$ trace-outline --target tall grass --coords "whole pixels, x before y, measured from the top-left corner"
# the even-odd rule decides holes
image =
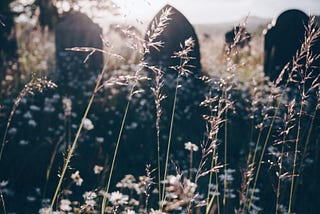
[[[45,78],[38,78],[34,76],[33,77],[30,82],[26,84],[19,94],[14,103],[6,124],[5,129],[2,140],[0,152],[0,161],[1,161],[5,145],[9,142],[7,142],[7,137],[8,131],[12,121],[14,115],[20,103],[24,97],[28,94],[34,95],[37,91],[41,93],[47,88],[51,89],[56,88],[56,84],[50,81]]]
[[[236,34],[234,42],[225,54],[226,66],[226,75],[220,78],[210,76],[202,77],[209,90],[204,101],[198,104],[205,108],[203,118],[207,125],[207,129],[201,145],[201,154],[197,154],[198,146],[190,142],[184,144],[190,158],[175,164],[175,175],[171,175],[169,158],[176,143],[173,135],[176,124],[177,103],[180,95],[181,78],[189,78],[189,62],[193,59],[189,56],[195,45],[194,40],[189,37],[171,57],[180,59],[180,64],[169,68],[176,72],[173,101],[168,122],[168,133],[161,133],[160,124],[165,121],[162,115],[163,107],[162,102],[168,95],[163,92],[165,73],[158,66],[146,64],[144,57],[153,48],[161,52],[163,43],[156,40],[170,23],[171,9],[163,10],[159,20],[155,20],[147,34],[146,39],[143,43],[142,56],[134,75],[121,75],[106,79],[108,68],[106,62],[99,75],[72,142],[69,146],[49,208],[41,213],[49,213],[55,210],[64,212],[87,213],[174,213],[178,212],[193,213],[229,213],[233,209],[237,213],[247,213],[262,212],[260,206],[264,205],[257,195],[258,190],[268,192],[268,188],[275,187],[269,205],[275,208],[262,207],[282,214],[285,206],[291,214],[296,208],[295,201],[298,184],[298,178],[303,172],[303,162],[311,145],[314,126],[319,108],[319,77],[313,64],[320,56],[314,55],[312,51],[315,40],[319,38],[320,30],[314,30],[313,17],[308,25],[304,43],[293,59],[282,71],[278,79],[271,87],[258,88],[265,83],[256,79],[249,83],[249,87],[255,86],[254,90],[238,89],[241,82],[236,79],[236,71],[245,64],[239,64],[239,51],[236,46],[241,40],[241,30]],[[103,179],[104,186],[98,186],[84,197],[84,202],[71,203],[68,198],[58,197],[63,191],[62,187],[76,151],[85,123],[98,92],[105,88],[111,88],[116,86],[125,86],[129,88],[124,104],[124,111],[116,138],[115,148],[111,155],[112,160],[108,169],[104,169],[108,174],[107,179]],[[156,154],[156,179],[153,178],[153,166],[148,164],[146,168],[146,176],[140,176],[138,182],[132,174],[127,176],[115,187],[111,185],[115,177],[115,169],[119,160],[119,152],[125,133],[125,128],[133,97],[141,91],[137,90],[139,81],[155,81],[152,89],[154,106]],[[30,93],[56,87],[52,82],[45,79],[34,78],[22,90],[14,103],[6,124],[0,152],[0,162],[5,151],[4,147],[8,143],[7,136],[14,115],[23,97]],[[243,109],[250,115],[246,120],[250,126],[245,131],[249,139],[233,139],[236,132],[233,128]],[[56,145],[46,172],[45,196],[47,189],[48,181],[53,169],[53,164],[64,135]],[[109,52],[88,47],[76,47],[69,50],[89,52],[88,58],[97,51],[105,53],[110,60],[114,60]],[[277,179],[264,183],[262,175],[264,164],[274,171],[268,173]],[[231,156],[234,143],[247,143],[241,146],[241,157],[237,160]],[[287,89],[293,85],[299,93],[287,99]],[[0,185],[0,196],[4,213],[7,213],[3,189]],[[267,154],[272,143],[278,150],[278,154]],[[166,151],[162,151],[162,135],[167,135]],[[145,70],[152,71],[154,80],[141,74]],[[279,85],[285,73],[289,75],[285,85]],[[316,95],[316,103],[314,107],[309,98]],[[309,123],[306,127],[302,124],[307,114]],[[228,170],[236,167],[236,175],[232,175]],[[186,161],[186,172],[179,170]],[[255,140],[253,152],[248,144]],[[247,95],[248,99],[237,95],[237,92]],[[232,196],[233,189],[238,190],[238,195]],[[193,167],[198,164],[197,172],[193,173]],[[242,124],[236,124],[239,129],[246,126]],[[263,96],[269,96],[267,101],[262,99]],[[118,191],[111,191],[116,187],[120,187]],[[108,155],[103,162],[108,163]],[[244,163],[235,163],[244,159]],[[72,136],[70,131],[66,136]],[[242,107],[243,102],[248,106]],[[311,105],[312,111],[307,110]],[[279,135],[274,137],[275,132]],[[287,186],[290,190],[286,191]]]

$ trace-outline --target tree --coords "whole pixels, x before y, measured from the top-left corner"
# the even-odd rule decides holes
[[[10,73],[18,82],[19,78],[17,44],[15,26],[14,20],[15,16],[22,14],[28,14],[32,16],[36,14],[36,11],[40,11],[37,17],[39,25],[43,28],[48,27],[50,31],[54,30],[59,15],[57,6],[59,2],[62,2],[62,0],[36,0],[32,3],[27,5],[19,0],[0,0],[0,99],[2,96],[4,88],[3,83],[6,75]],[[110,0],[98,0],[94,1],[86,0],[64,0],[63,3],[69,3],[71,10],[77,5],[79,9],[79,1],[87,1],[86,7],[98,9],[111,12],[113,15],[117,15],[119,7]],[[12,3],[22,9],[19,11],[12,10]]]
[[[18,56],[17,51],[17,47],[16,34],[14,26],[14,13],[10,10],[10,6],[11,0],[1,0],[0,3],[0,97],[1,99],[3,81],[7,73],[8,72],[13,68],[13,64],[18,62],[17,61]]]

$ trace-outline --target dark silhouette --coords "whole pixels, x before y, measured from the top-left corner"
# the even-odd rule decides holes
[[[100,37],[102,33],[102,29],[87,16],[79,12],[71,11],[63,15],[58,22],[55,33],[56,39],[56,49],[57,71],[57,82],[63,93],[74,94],[85,85],[89,85],[94,82],[103,64],[103,60],[101,52],[97,52],[90,56],[90,57],[85,64],[84,61],[90,52],[82,52],[66,50],[66,48],[81,47],[88,47],[102,49],[102,41]]]
[[[36,0],[34,3],[35,5],[39,7],[39,12],[40,10],[39,17],[39,22],[42,27],[43,27],[47,26],[50,30],[54,29],[55,26],[58,18],[58,13],[57,9],[54,4],[52,0]]]
[[[314,87],[319,81],[320,61],[319,57],[320,51],[320,38],[315,40],[308,46],[302,50],[309,48],[308,54],[304,52],[300,53],[301,47],[305,40],[305,37],[311,32],[307,32],[309,21],[309,17],[303,12],[299,10],[293,9],[284,12],[277,17],[275,24],[269,27],[265,33],[264,56],[265,54],[264,69],[265,75],[269,77],[271,81],[278,83],[282,86],[287,85],[289,90],[287,94],[288,100],[295,100],[297,106],[302,105],[303,114],[298,117],[302,124],[299,128],[300,133],[306,134],[308,131],[310,135],[310,144],[306,147],[304,135],[298,143],[302,146],[300,152],[305,146],[308,150],[308,158],[319,157],[319,147],[317,143],[319,141],[320,113],[316,106],[319,104],[317,92],[319,87]],[[319,178],[317,171],[319,167],[319,161],[315,158],[313,163],[308,165],[304,163],[299,174],[299,185],[296,185],[295,202],[293,208],[296,213],[313,213],[312,210],[319,201],[317,195],[319,191],[319,186],[316,182]],[[309,54],[314,57],[314,60],[307,59]],[[313,26],[315,32],[318,28],[315,22]],[[294,128],[291,132],[297,135],[297,132]],[[289,80],[289,73],[293,74]],[[279,76],[283,70],[283,75]],[[304,186],[308,186],[307,190]]]
[[[247,46],[249,46],[249,50],[250,48],[250,44],[249,44],[251,40],[251,34],[248,32],[246,32],[246,28],[238,26],[235,27],[235,28],[229,31],[225,34],[225,40],[227,47],[227,48],[231,49],[231,45],[232,47],[233,43],[236,47],[243,48]],[[238,34],[239,38],[237,40],[236,37]],[[237,41],[234,40],[236,39]],[[234,44],[235,43],[237,44]]]
[[[280,73],[283,68],[292,58],[300,48],[304,40],[305,30],[305,25],[308,25],[309,17],[305,13],[299,10],[294,9],[288,10],[279,15],[279,16],[276,20],[275,25],[269,27],[265,34],[264,57],[264,71],[267,76],[269,76],[271,81],[275,81],[278,77]],[[287,75],[285,75],[283,80],[287,79]]]
[[[174,100],[176,102],[174,124],[174,128],[172,134],[172,142],[174,142],[173,152],[176,159],[182,159],[184,148],[184,143],[190,141],[196,144],[200,144],[205,129],[205,125],[202,117],[204,109],[199,106],[204,99],[206,89],[202,81],[198,79],[202,73],[201,68],[199,44],[197,36],[193,27],[183,14],[168,4],[159,11],[151,22],[147,32],[152,31],[152,23],[158,23],[163,11],[171,8],[171,14],[169,17],[168,23],[163,32],[154,40],[163,42],[163,47],[159,47],[159,51],[151,46],[150,52],[145,54],[145,62],[149,65],[157,67],[164,71],[162,92],[167,98],[162,101],[161,106],[162,113],[160,126],[161,132],[161,142],[168,142],[168,136]],[[176,100],[174,99],[175,95],[178,72],[170,66],[179,66],[184,59],[171,57],[177,52],[182,50],[181,46],[185,46],[185,41],[191,37],[194,41],[194,47],[192,51],[187,54],[191,58],[186,68],[190,70],[190,74],[187,77],[183,75],[178,80],[180,86],[177,93]],[[141,122],[146,128],[141,130],[138,136],[156,136],[155,129],[155,118],[153,115],[149,123]],[[149,85],[145,87],[148,103],[148,109],[141,113],[145,116],[147,111],[151,112],[151,116],[155,109],[154,102],[154,97]],[[155,149],[151,147],[157,143],[152,141],[153,137],[139,141],[143,143],[143,148],[148,148],[148,154],[150,161],[155,155]],[[148,74],[151,78],[150,84],[155,87],[154,72],[147,70]],[[161,151],[165,151],[167,144],[161,143]],[[148,42],[148,34],[144,37]],[[151,129],[146,127],[154,127]]]
[[[148,29],[150,30],[153,22],[156,20],[159,20],[163,10],[170,8],[173,14],[168,18],[172,18],[171,19],[161,35],[155,40],[163,42],[163,47],[160,48],[160,51],[153,48],[150,49],[150,53],[146,54],[145,58],[149,65],[156,65],[169,72],[169,66],[175,66],[180,64],[180,59],[171,57],[175,54],[173,53],[181,50],[180,44],[184,44],[185,40],[187,40],[190,36],[195,41],[195,45],[193,51],[188,55],[193,58],[189,63],[194,68],[190,68],[193,74],[199,74],[201,70],[200,55],[199,44],[197,36],[195,31],[193,27],[183,14],[176,9],[170,6],[171,5],[166,5],[159,11],[151,22]]]

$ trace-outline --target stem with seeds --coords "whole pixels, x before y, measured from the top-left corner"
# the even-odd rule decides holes
[[[190,152],[189,162],[190,166],[189,164],[189,171],[190,169],[189,174],[190,172],[189,176],[189,180],[192,181],[192,170],[193,166],[192,168],[193,162],[192,164],[193,160],[193,149],[191,149]]]
[[[227,178],[227,148],[228,132],[227,134],[228,129],[227,118],[228,110],[227,108],[225,113],[224,130],[224,163],[224,189],[223,204],[225,207],[224,211],[225,213],[227,201],[226,196],[226,192],[228,187]],[[225,92],[225,99],[227,99],[227,92]]]
[[[174,118],[176,105],[177,95],[178,90],[179,82],[180,75],[178,73],[178,78],[177,76],[175,91],[173,103],[172,112],[170,124],[169,134],[168,141],[167,149],[166,158],[164,169],[164,174],[163,181],[165,181],[167,175],[168,162],[169,158],[171,143],[172,134]],[[163,184],[162,190],[162,194],[160,208],[162,210],[164,205],[165,193],[165,182]]]
[[[206,213],[207,214],[210,212],[213,202],[215,198],[216,195],[217,199],[217,204],[218,214],[220,214],[220,210],[219,195],[218,196],[219,190],[218,173],[219,172],[215,172],[215,176],[216,186],[215,193],[211,198],[209,202],[207,202]],[[212,169],[215,167],[213,166],[217,166],[217,159],[216,154],[217,156],[216,146],[213,151],[212,157],[211,168]],[[212,173],[214,172],[210,172],[209,178],[208,193],[207,200],[209,200],[210,196],[210,185],[212,181]],[[217,135],[216,138],[217,140]]]
[[[114,153],[109,175],[107,184],[106,185],[102,203],[101,208],[101,214],[104,214],[109,189],[113,173],[116,159],[120,142],[122,135],[124,127],[131,101],[132,97],[133,96],[135,87],[138,80],[136,80],[131,89],[128,100],[126,106],[123,118],[121,124],[120,130],[118,136],[116,145]],[[138,71],[137,69],[136,76],[140,71],[142,69],[139,69]]]
[[[268,143],[274,123],[279,111],[281,102],[278,102],[274,115],[273,115],[271,123],[268,130],[260,157],[256,173],[252,190],[250,198],[248,204],[248,210],[250,210],[250,207],[253,199],[256,186],[259,175],[263,157],[265,152],[266,147]],[[255,164],[255,160],[257,155],[258,149],[260,142],[261,137],[262,135],[263,127],[261,127],[259,133],[252,161],[252,166],[250,167],[254,168]],[[283,90],[281,94],[280,93],[280,98],[281,100],[284,95],[285,91]],[[247,197],[249,192],[249,188],[248,187],[246,194],[246,199]],[[285,87],[286,89],[288,85],[288,81],[287,80]],[[250,181],[248,185],[249,187],[250,185]]]
[[[4,214],[8,213],[6,211],[6,209],[5,203],[2,191],[0,189],[0,196],[2,204],[3,212]]]
[[[63,180],[71,159],[76,148],[77,143],[84,124],[85,119],[86,119],[88,114],[91,107],[96,94],[103,77],[104,74],[106,70],[106,64],[105,64],[100,75],[99,74],[98,80],[95,87],[88,104],[83,116],[77,132],[74,140],[71,147],[70,148],[61,173],[60,178],[53,197],[51,203],[50,208],[52,209],[54,205],[61,187]]]
[[[248,210],[250,210],[250,208],[252,201],[254,197],[254,193],[256,188],[257,182],[259,175],[262,163],[262,160],[264,156],[266,148],[267,145],[270,137],[272,128],[274,124],[276,116],[278,113],[278,108],[277,108],[273,117],[269,128],[268,131],[263,147],[261,153],[259,160],[257,169],[256,173],[252,190],[250,200],[249,198]],[[254,159],[253,162],[251,163],[254,163]]]
[[[210,211],[216,195],[217,197],[217,204],[218,214],[220,214],[220,210],[219,195],[219,187],[218,172],[215,172],[215,180],[216,186],[215,193],[209,201],[210,195],[210,186],[212,182],[213,172],[211,171],[209,175],[208,190],[207,197],[207,201],[206,214],[208,214]],[[216,166],[217,166],[218,159],[217,154],[217,147],[218,146],[214,145],[212,155],[211,165],[211,169],[212,169]],[[211,122],[211,129],[217,129],[215,132],[214,136],[212,136],[213,139],[211,143],[217,144],[216,143],[218,138],[219,124],[212,124]],[[212,119],[214,110],[210,104],[210,119],[211,117]],[[221,111],[221,102],[219,102],[218,107],[218,111]]]
[[[304,149],[301,159],[299,167],[299,172],[301,172],[303,164],[302,164],[304,159],[306,155],[310,140],[311,135],[313,128],[314,121],[316,116],[317,110],[318,109],[315,109],[311,119],[310,124],[308,131],[306,142],[304,148]],[[299,178],[298,176],[297,181]]]
[[[290,191],[290,195],[288,209],[288,214],[291,214],[291,212],[293,196],[294,183],[296,175],[295,176],[296,170],[296,166],[298,150],[298,145],[300,136],[301,128],[301,121],[303,106],[303,104],[302,104],[301,103],[299,114],[298,126],[297,135],[295,142],[294,160],[292,173],[292,177]],[[303,103],[303,100],[302,102]]]
[[[284,145],[287,139],[287,134],[284,132],[283,140],[282,145],[280,157],[279,167],[278,178],[277,188],[276,195],[276,214],[278,214],[279,209],[280,205],[279,203],[280,197],[281,182],[282,170],[283,159],[284,149]],[[284,130],[287,130],[287,124],[285,124]]]

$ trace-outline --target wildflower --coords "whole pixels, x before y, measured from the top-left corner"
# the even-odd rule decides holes
[[[23,117],[26,119],[32,119],[33,117],[30,111],[27,111],[24,115],[23,113]]]
[[[9,181],[6,181],[4,180],[0,182],[0,188],[6,187],[8,185]]]
[[[110,202],[114,205],[120,205],[127,204],[128,202],[129,197],[126,195],[124,195],[118,191],[114,192],[113,192],[109,195],[110,199],[109,197]]]
[[[34,120],[29,120],[28,123],[28,125],[32,127],[36,127],[37,125],[36,121]]]
[[[83,198],[86,200],[91,200],[96,198],[97,196],[98,195],[94,192],[90,191],[88,192],[86,192],[83,194]]]
[[[147,176],[139,176],[139,183],[135,184],[134,187],[138,195],[145,193],[148,185],[149,184],[152,182],[151,178]]]
[[[234,190],[232,189],[225,189],[225,197],[228,198],[232,199],[236,197],[235,193],[234,195]]]
[[[28,145],[30,143],[28,141],[24,140],[20,140],[19,144],[23,146]]]
[[[94,208],[96,205],[96,201],[92,199],[87,199],[89,200],[85,200],[85,204],[86,208]]]
[[[77,171],[71,175],[71,179],[75,182],[77,186],[81,186],[83,181],[83,180],[80,176],[79,171]]]
[[[183,182],[184,188],[184,190],[185,194],[189,194],[193,195],[195,193],[197,186],[197,184],[193,182],[192,182],[188,179],[184,179],[184,184]]]
[[[198,146],[190,142],[188,142],[183,145],[185,145],[185,149],[191,151],[198,151],[199,147],[198,149]]]
[[[166,192],[166,197],[169,199],[177,199],[178,197],[178,195],[174,192],[168,192],[167,194]]]
[[[64,112],[65,116],[70,116],[71,114],[72,107],[72,103],[71,99],[67,98],[68,97],[63,97],[62,101],[63,105]]]
[[[94,127],[91,120],[87,118],[85,118],[84,121],[83,125],[84,129],[88,130],[88,131],[93,129]]]
[[[13,79],[14,79],[12,75],[6,75],[5,78],[6,81],[13,81]]]
[[[151,208],[150,214],[166,214],[166,213],[160,210],[155,210]]]
[[[36,198],[33,196],[28,196],[26,197],[27,201],[32,202],[36,201]]]
[[[103,171],[103,167],[98,165],[95,165],[94,168],[94,174],[99,174]]]
[[[221,174],[220,176],[219,174],[220,181],[224,181],[226,178],[226,181],[231,182],[234,180],[233,176],[230,174]]]
[[[273,146],[269,146],[271,147],[268,147],[268,151],[270,154],[275,156],[276,157],[280,157],[281,153],[278,151],[276,150],[278,149]]]
[[[55,108],[54,108],[52,103],[51,102],[47,97],[45,100],[44,112],[51,113],[53,113],[55,110]]]
[[[35,105],[31,105],[30,108],[30,110],[35,111],[40,111],[41,109],[41,108]]]
[[[4,180],[0,182],[0,192],[4,193],[3,194],[11,195],[14,193],[6,187],[8,185],[9,181],[6,181]]]
[[[102,137],[96,137],[95,139],[97,143],[103,143],[104,142],[104,138]]]
[[[53,212],[51,208],[42,208],[39,210],[39,214],[60,214],[60,212],[54,211]]]
[[[139,206],[139,201],[135,199],[131,198],[133,199],[130,199],[129,204],[135,206]]]
[[[135,214],[135,211],[133,210],[127,210],[123,213],[126,214]]]
[[[136,184],[135,182],[136,180],[134,176],[130,174],[126,175],[125,176],[121,181],[117,183],[116,187],[121,188],[126,188],[131,189],[135,188]]]
[[[9,129],[8,132],[9,135],[14,135],[18,132],[16,128],[13,127]]]
[[[179,185],[180,183],[181,175],[173,176],[175,175],[168,175],[166,181],[167,179],[167,182],[171,185]]]
[[[63,199],[60,201],[60,205],[59,208],[63,211],[71,211],[72,209],[73,208],[69,205],[71,205],[71,201],[67,199]]]

